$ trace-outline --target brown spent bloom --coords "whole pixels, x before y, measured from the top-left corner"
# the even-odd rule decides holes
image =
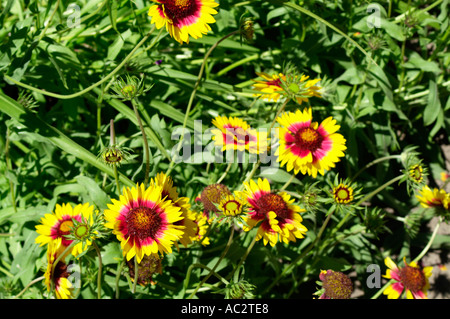
[[[324,299],[349,299],[353,291],[353,285],[351,279],[346,275],[341,272],[336,272],[332,270],[328,270],[326,271],[322,271],[319,276],[323,283],[324,294],[319,298]]]
[[[201,194],[200,199],[204,207],[204,213],[215,212],[221,211],[215,206],[220,204],[221,200],[227,196],[232,194],[228,187],[222,184],[213,184],[205,187]]]
[[[155,283],[153,280],[153,275],[157,273],[162,275],[162,264],[161,260],[158,256],[153,254],[154,255],[147,256],[146,254],[138,265],[138,278],[137,283],[143,286],[150,284],[154,285]],[[127,263],[131,279],[134,280],[135,276],[135,266],[133,260],[126,261]]]

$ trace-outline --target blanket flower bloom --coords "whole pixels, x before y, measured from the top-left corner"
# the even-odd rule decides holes
[[[432,191],[426,184],[419,193],[421,195],[416,195],[416,196],[420,203],[422,207],[428,208],[433,207],[442,207],[448,209],[450,200],[449,195],[445,190],[434,188]]]
[[[294,200],[291,200],[290,195],[284,192],[276,193],[272,192],[268,180],[259,178],[257,182],[252,180],[248,183],[244,183],[245,191],[242,192],[242,197],[246,199],[248,210],[248,216],[243,218],[245,222],[244,230],[249,231],[259,223],[259,227],[256,236],[256,240],[263,239],[264,245],[268,243],[273,247],[278,241],[288,243],[292,241],[296,242],[296,238],[303,238],[305,233],[307,232],[307,228],[301,223],[303,219],[299,213],[306,211],[298,206],[293,204]]]
[[[184,227],[175,224],[183,218],[179,207],[175,206],[172,201],[162,197],[162,186],[151,185],[147,188],[142,184],[135,187],[123,189],[123,193],[118,200],[112,198],[112,204],[108,204],[108,208],[104,212],[106,222],[105,227],[110,228],[120,242],[124,255],[128,261],[136,255],[138,263],[146,256],[168,253],[172,252],[171,246],[184,235]]]
[[[64,261],[64,257],[60,259],[56,265],[55,264],[56,260],[58,259],[60,254],[58,246],[56,241],[52,241],[48,243],[47,250],[47,269],[44,275],[47,291],[51,291],[53,288],[57,299],[72,299],[73,288],[71,283],[68,278],[69,277],[68,266]]]
[[[94,207],[87,203],[83,204],[79,204],[74,207],[65,203],[61,205],[57,204],[56,205],[54,213],[45,215],[41,220],[41,224],[36,226],[36,232],[40,235],[36,238],[36,242],[42,246],[54,241],[58,252],[61,252],[72,244],[73,240],[68,238],[76,222],[83,223],[83,220],[92,221],[94,211]],[[86,249],[86,247],[82,242],[78,242],[71,250],[73,255],[76,256]]]
[[[262,93],[255,93],[254,95],[266,100],[277,102],[282,97],[289,97],[300,105],[304,102],[308,102],[310,97],[322,97],[320,92],[322,88],[316,84],[321,80],[319,79],[308,80],[309,76],[303,74],[299,75],[294,72],[292,73],[288,70],[288,75],[281,73],[271,75],[263,72],[257,72],[255,73],[264,80],[254,80],[253,88]]]
[[[267,132],[263,131],[259,132],[248,125],[247,122],[239,118],[235,117],[218,116],[211,122],[216,128],[211,130],[212,138],[217,146],[222,146],[222,151],[229,150],[248,151],[253,154],[259,154],[267,151]]]
[[[429,288],[429,283],[428,279],[432,273],[432,266],[424,267],[422,270],[414,261],[407,265],[405,258],[403,259],[406,267],[400,268],[394,263],[390,257],[385,258],[385,263],[388,268],[385,275],[382,276],[396,281],[388,287],[382,293],[386,295],[388,299],[398,299],[404,290],[406,290],[406,295],[407,299],[427,299],[427,292]]]
[[[217,12],[214,8],[219,5],[213,0],[151,0],[157,4],[150,7],[148,14],[151,18],[151,23],[156,25],[157,30],[165,26],[171,37],[173,38],[181,44],[184,42],[189,43],[189,35],[195,39],[200,38],[212,28],[208,25],[215,22],[213,15],[217,14]]]
[[[340,183],[339,185],[333,188],[333,196],[336,203],[345,204],[349,203],[354,199],[353,192],[353,188],[350,186],[343,183]]]
[[[184,232],[182,236],[179,240],[182,245],[186,247],[192,242],[192,238],[194,238],[197,231],[197,227],[195,223],[195,218],[193,218],[191,210],[191,206],[189,202],[189,198],[179,196],[177,189],[173,184],[173,181],[171,177],[166,175],[163,173],[158,173],[154,179],[151,179],[150,184],[158,187],[158,186],[162,187],[162,197],[172,201],[175,207],[180,207],[181,216],[184,218],[174,223],[177,225],[184,226]]]
[[[278,157],[277,161],[281,162],[281,166],[286,165],[287,172],[294,170],[295,175],[299,172],[316,177],[318,172],[323,176],[325,171],[335,166],[336,162],[340,161],[339,157],[343,157],[344,153],[346,140],[342,135],[337,132],[340,127],[332,117],[325,119],[320,125],[316,122],[312,122],[312,113],[311,108],[307,108],[302,113],[299,109],[295,113],[291,112],[286,112],[277,118],[277,122],[282,126],[279,129],[279,147],[275,153]]]

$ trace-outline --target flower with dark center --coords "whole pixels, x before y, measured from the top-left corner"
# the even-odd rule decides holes
[[[128,261],[135,255],[139,263],[145,255],[146,256],[161,253],[171,253],[171,247],[184,233],[184,226],[177,225],[175,224],[183,218],[181,214],[180,207],[175,206],[173,202],[162,196],[162,187],[153,185],[147,188],[142,184],[130,189],[125,187],[119,200],[112,199],[112,204],[108,204],[108,209],[105,210],[106,227],[111,229],[121,243],[124,255]]]
[[[295,174],[301,173],[310,175],[316,177],[318,172],[323,176],[325,171],[335,166],[335,163],[339,161],[339,158],[344,156],[345,145],[346,141],[342,135],[337,132],[340,126],[336,125],[336,121],[330,117],[324,120],[320,125],[316,122],[312,122],[312,114],[311,107],[303,111],[297,110],[295,113],[287,112],[278,117],[277,121],[281,126],[279,129],[279,147],[275,153],[278,157],[277,161],[281,162],[281,166],[285,165],[288,172],[293,170]]]
[[[184,42],[189,43],[189,35],[195,39],[201,38],[206,33],[212,29],[208,24],[215,23],[213,16],[218,12],[214,9],[219,4],[212,0],[152,0],[157,3],[157,4],[150,7],[148,14],[151,18],[151,23],[156,25],[156,29],[166,28],[172,38],[182,44]]]
[[[390,257],[385,258],[385,263],[388,268],[384,277],[395,281],[382,292],[387,296],[388,299],[398,299],[405,289],[406,293],[406,297],[409,299],[426,299],[429,286],[428,278],[432,275],[432,267],[430,266],[422,268],[419,267],[416,262],[407,263],[405,257],[404,260],[405,267],[400,268],[394,263]]]
[[[303,238],[308,229],[301,223],[303,219],[299,213],[306,211],[298,206],[293,204],[294,200],[291,200],[290,195],[284,192],[276,193],[272,192],[269,183],[267,179],[258,179],[257,183],[252,180],[248,183],[244,183],[245,190],[240,195],[246,199],[247,212],[248,216],[244,217],[245,224],[243,229],[247,231],[259,225],[256,237],[257,240],[263,239],[264,245],[268,243],[273,246],[278,242],[283,242],[287,243],[294,241],[298,238]]]

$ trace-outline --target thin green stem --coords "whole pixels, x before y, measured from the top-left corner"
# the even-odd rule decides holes
[[[229,238],[226,246],[220,257],[214,266],[208,274],[208,275],[204,277],[202,281],[198,284],[195,290],[189,295],[187,299],[192,299],[192,298],[203,285],[210,277],[216,269],[223,259],[227,253],[231,245],[233,238],[234,233],[234,229],[232,226]]]
[[[42,40],[51,24],[51,22],[53,19],[53,18],[57,11],[60,4],[60,0],[57,0],[54,11],[52,13],[44,29],[41,33],[38,39],[38,42]]]
[[[286,182],[280,189],[280,191],[284,191],[292,182],[295,178],[295,174],[292,174],[289,180],[287,181]]]
[[[413,261],[417,263],[419,260],[423,258],[423,257],[428,251],[431,247],[432,243],[433,243],[439,229],[442,221],[442,217],[439,217],[439,219],[429,240],[427,244],[419,254]]]
[[[33,280],[29,283],[27,285],[20,293],[13,297],[13,299],[17,299],[18,298],[24,293],[25,293],[28,288],[34,284],[46,278],[44,277],[46,276],[42,276],[40,277],[39,277]]]
[[[229,163],[227,166],[226,170],[224,172],[221,176],[216,182],[217,184],[221,183],[226,176],[230,170],[232,165],[232,163]]]
[[[101,299],[101,287],[102,269],[102,259],[100,250],[98,246],[94,240],[92,243],[92,244],[96,252],[98,257],[98,261],[99,265],[98,265],[97,284],[97,298],[100,299]]]
[[[188,268],[185,281],[184,282],[184,290],[185,288],[185,291],[188,286],[191,274],[194,268],[200,268],[205,269],[210,272],[223,283],[227,285],[230,283],[224,278],[210,268],[204,265],[199,263],[194,263],[196,264],[191,264]]]
[[[116,145],[116,139],[114,125],[114,121],[112,118],[110,121],[110,146],[112,146]],[[113,163],[114,176],[116,184],[117,190],[118,195],[120,196],[120,186],[118,174],[118,169],[116,163]]]
[[[118,266],[118,267],[115,280],[115,299],[119,299],[120,293],[119,284],[120,278],[122,271],[123,268],[125,264],[125,259],[123,259],[121,263]]]
[[[176,154],[179,154],[183,143],[185,128],[186,130],[187,123],[196,93],[200,85],[203,75],[205,67],[207,60],[213,51],[221,42],[230,37],[234,35],[239,33],[239,29],[226,35],[220,39],[208,50],[203,59],[198,76],[197,80],[195,84],[192,92],[186,109],[185,116],[183,122],[182,131],[180,137],[180,143],[178,143],[178,148]],[[175,163],[175,159],[177,155],[174,154],[172,159],[166,172],[166,176],[170,175],[170,174],[174,167]]]
[[[137,101],[134,100],[136,99],[132,99],[132,103],[133,109],[135,113],[138,124],[142,134],[144,147],[145,163],[145,168],[144,185],[147,185],[149,177],[150,167],[149,149],[147,137],[140,117],[139,112],[136,106]]]
[[[9,81],[18,85],[22,87],[44,95],[53,97],[59,99],[71,99],[82,95],[90,91],[99,86],[113,77],[116,73],[120,71],[125,64],[133,57],[136,52],[145,42],[150,36],[155,29],[154,25],[149,32],[133,49],[117,67],[110,73],[105,77],[99,81],[84,89],[78,92],[71,94],[66,95],[55,93],[49,92],[45,90],[39,89],[29,85],[16,80],[9,76],[5,74],[4,77]]]
[[[137,256],[135,256],[134,259],[134,272],[135,272],[134,276],[134,280],[132,290],[133,295],[136,291],[137,284],[138,280],[139,270],[139,264],[137,260]]]
[[[379,66],[378,65],[367,51],[364,50],[357,42],[342,31],[327,21],[308,10],[294,3],[290,2],[284,2],[283,5],[290,8],[294,9],[311,17],[322,23],[342,36],[347,40],[357,47],[369,60],[377,66]]]
[[[267,293],[284,275],[294,267],[296,266],[298,262],[304,258],[316,245],[318,243],[334,212],[334,210],[330,211],[332,212],[329,212],[316,237],[314,241],[292,262],[278,275],[264,291],[263,294]]]
[[[401,157],[401,155],[390,155],[388,156],[382,157],[375,160],[367,164],[362,168],[352,177],[351,181],[353,181],[364,171],[374,165],[383,161],[393,159],[400,159]]]
[[[257,240],[256,241],[257,236],[255,235],[252,240],[245,253],[241,258],[240,262],[239,263],[227,277],[228,281],[229,280],[233,277],[234,274],[243,264],[253,248]]]

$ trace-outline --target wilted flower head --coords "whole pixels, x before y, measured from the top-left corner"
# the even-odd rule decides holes
[[[154,285],[153,276],[156,274],[162,274],[162,262],[161,258],[157,255],[153,254],[154,255],[144,256],[143,258],[138,264],[138,276],[137,283],[143,286],[150,284]],[[128,260],[127,263],[129,269],[130,277],[134,282],[135,274],[135,264],[133,260]]]
[[[315,295],[320,295],[319,299],[349,299],[353,291],[353,284],[351,280],[348,276],[341,272],[330,270],[322,270],[319,276],[321,282],[316,282],[323,288],[316,292]]]
[[[220,184],[212,184],[205,187],[202,192],[200,196],[200,201],[203,205],[205,213],[214,212],[219,212],[220,210],[218,206],[224,198],[228,195],[232,195],[231,191],[230,191],[226,185]]]

